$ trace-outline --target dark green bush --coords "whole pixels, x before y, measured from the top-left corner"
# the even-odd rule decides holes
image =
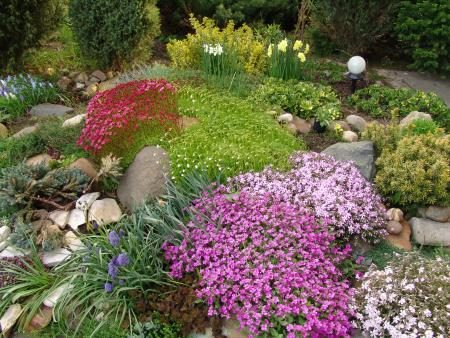
[[[189,27],[187,20],[191,12],[197,17],[210,17],[216,20],[221,27],[228,21],[232,20],[239,25],[243,23],[252,24],[257,22],[261,22],[267,24],[281,24],[285,30],[290,30],[294,29],[297,18],[297,9],[300,1],[296,0],[164,0],[160,0],[159,5],[164,18],[164,23],[165,31],[175,34],[180,34],[180,30],[185,32]]]
[[[407,54],[411,56],[413,60],[412,68],[432,72],[443,71],[450,74],[450,1],[446,0],[415,0],[413,1],[401,1],[397,18],[395,24],[395,31],[399,41],[403,42],[406,49]]]
[[[366,88],[359,90],[349,98],[349,102],[359,110],[367,113],[373,117],[377,118],[384,117],[390,117],[393,115],[405,116],[414,111],[419,111],[429,113],[440,126],[450,130],[450,110],[442,99],[434,93],[427,93],[406,88],[395,89],[378,85],[373,85]]]
[[[315,0],[311,13],[311,27],[316,30],[312,36],[318,39],[313,43],[323,49],[333,46],[350,54],[361,53],[365,53],[372,49],[375,43],[379,42],[384,36],[392,30],[392,15],[395,2],[388,0]],[[324,47],[324,41],[323,37],[325,37],[327,43]]]
[[[83,0],[71,0],[69,6],[69,14],[74,32],[82,53],[87,57],[97,60],[100,66],[120,66],[125,61],[135,60],[144,61],[150,56],[152,42],[160,32],[159,11],[156,7],[156,0],[131,0],[127,1],[115,0],[99,0],[95,1]]]
[[[9,66],[15,68],[20,64],[21,58],[26,49],[35,46],[44,35],[56,29],[63,17],[63,10],[64,0],[2,0],[0,3],[0,67],[4,68]]]

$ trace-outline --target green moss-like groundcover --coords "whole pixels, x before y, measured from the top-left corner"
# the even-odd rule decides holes
[[[239,173],[253,170],[258,171],[269,165],[279,168],[286,168],[289,155],[296,150],[306,149],[305,145],[300,139],[296,138],[284,129],[279,127],[277,123],[272,117],[265,113],[263,107],[252,104],[249,99],[242,99],[228,95],[222,92],[216,92],[201,88],[185,87],[179,91],[179,107],[181,115],[199,118],[199,123],[185,130],[178,136],[169,141],[168,147],[171,158],[172,172],[172,177],[175,181],[195,170],[205,171],[209,176],[214,177],[221,173],[225,178]]]

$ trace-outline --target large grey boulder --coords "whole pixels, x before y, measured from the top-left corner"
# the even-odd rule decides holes
[[[31,108],[30,113],[33,116],[43,117],[54,116],[63,116],[66,114],[72,113],[74,110],[73,108],[62,105],[46,103],[44,103],[35,106]]]
[[[399,122],[400,127],[405,127],[412,123],[413,122],[419,119],[422,119],[431,121],[432,119],[431,115],[429,114],[417,111],[412,111],[414,112],[411,112]]]
[[[374,177],[375,173],[375,157],[373,143],[370,141],[363,141],[359,142],[345,143],[343,142],[337,143],[325,149],[323,153],[327,154],[333,157],[339,161],[353,161],[360,172],[367,180],[372,181]]]
[[[450,246],[450,222],[445,223],[437,222],[430,220],[422,218],[418,218],[414,217],[410,221],[412,228],[414,238],[418,243],[423,245],[442,246]]]
[[[129,209],[132,210],[144,202],[148,199],[155,198],[161,195],[165,192],[165,186],[170,167],[169,157],[166,151],[158,147],[153,146],[149,146],[142,149],[137,155],[133,162],[126,171],[120,182],[117,193],[120,202]]]

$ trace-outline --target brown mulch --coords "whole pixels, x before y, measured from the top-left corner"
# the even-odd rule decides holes
[[[329,132],[321,133],[319,133],[312,131],[310,133],[304,134],[301,136],[307,145],[309,150],[315,152],[320,152],[327,148],[328,147],[338,142],[335,138],[331,136]]]

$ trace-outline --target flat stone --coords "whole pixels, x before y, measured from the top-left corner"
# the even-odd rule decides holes
[[[277,120],[278,120],[279,123],[286,123],[293,122],[293,115],[289,113],[284,113],[279,116]]]
[[[74,77],[74,81],[78,83],[83,83],[89,80],[89,77],[86,72],[82,72],[80,73]]]
[[[361,117],[357,115],[350,115],[346,117],[346,121],[351,127],[359,132],[361,132],[365,130],[367,126],[367,122]]]
[[[113,88],[117,86],[118,82],[118,78],[116,77],[113,78],[106,81],[101,82],[99,85],[98,91],[101,92],[112,89]]]
[[[387,222],[386,230],[387,230],[389,234],[393,234],[396,235],[400,234],[403,228],[402,224],[399,221],[391,220]]]
[[[52,292],[43,302],[44,305],[50,308],[53,308],[64,293],[64,292],[69,290],[73,288],[73,285],[69,284],[70,283],[66,283],[61,285]]]
[[[66,246],[70,248],[70,250],[75,252],[76,251],[82,250],[86,248],[82,241],[76,236],[76,234],[71,231],[69,231],[64,235],[64,239],[63,239]]]
[[[100,197],[100,193],[98,192],[94,192],[92,193],[88,193],[81,196],[76,202],[76,208],[83,211],[87,211],[91,206],[94,202],[96,200]]]
[[[412,227],[413,235],[416,242],[423,245],[440,246],[450,246],[450,222],[445,223],[437,222],[427,219],[414,217],[410,219],[410,223]]]
[[[76,83],[75,84],[75,85],[73,89],[74,91],[78,92],[84,89],[87,86],[83,83],[78,82]]]
[[[7,128],[4,124],[0,123],[0,139],[7,138],[9,133],[8,129]]]
[[[353,161],[355,165],[363,176],[368,180],[372,181],[375,174],[375,156],[373,144],[371,141],[361,141],[359,142],[354,142],[350,143],[340,142],[333,145],[325,149],[323,153],[327,154],[333,157],[339,161]]]
[[[67,223],[73,230],[78,231],[79,226],[80,226],[86,223],[86,218],[84,212],[78,209],[75,209],[70,212],[68,221]]]
[[[22,257],[31,252],[28,250],[24,250],[11,246],[7,246],[0,254],[0,258],[7,258]]]
[[[70,257],[72,253],[68,250],[64,248],[59,248],[48,252],[44,252],[42,256],[42,261],[44,265],[49,267],[53,267],[58,265]]]
[[[72,79],[66,76],[62,76],[57,82],[57,85],[60,89],[65,91],[69,90],[71,86],[73,83]]]
[[[64,121],[62,125],[63,128],[72,127],[81,124],[85,119],[86,118],[86,114],[81,114],[77,115]]]
[[[39,309],[29,323],[24,329],[25,332],[32,332],[41,330],[49,325],[53,317],[53,309],[44,305],[41,305],[40,309]]]
[[[37,131],[38,127],[37,125],[33,125],[35,126],[26,127],[22,129],[18,132],[11,136],[13,138],[19,138],[28,135]]]
[[[74,110],[73,108],[62,105],[56,104],[44,103],[35,106],[31,108],[30,113],[33,116],[43,117],[56,116],[63,116],[66,114],[72,113]]]
[[[386,216],[388,220],[397,221],[399,222],[403,220],[404,219],[404,215],[401,209],[396,208],[392,208],[388,210],[387,209]]]
[[[5,225],[5,226],[0,227],[0,242],[7,240],[11,233],[11,231],[10,227],[9,227]]]
[[[99,226],[103,226],[120,221],[122,216],[122,212],[119,206],[115,200],[110,198],[100,200],[96,200],[92,205],[89,211],[89,221],[96,221]]]
[[[104,72],[103,72],[100,70],[95,70],[95,71],[91,73],[91,76],[96,78],[100,80],[100,81],[104,81],[108,78],[107,77]]]
[[[149,199],[157,198],[166,192],[166,184],[170,169],[170,162],[168,154],[161,148],[150,146],[143,149],[139,152],[132,163],[126,171],[121,179],[117,192],[118,197],[121,203],[127,208],[131,210],[140,205]]]
[[[430,114],[429,114],[417,111],[412,111],[414,112],[411,112],[405,117],[400,121],[399,126],[401,127],[405,127],[412,123],[414,121],[419,119],[430,120],[431,122],[432,118]]]
[[[293,135],[297,135],[298,131],[297,132],[297,128],[295,124],[291,122],[290,122],[286,124],[284,124],[284,126],[289,133]]]
[[[426,209],[425,214],[426,218],[433,220],[437,222],[446,222],[450,221],[450,207],[441,207],[431,206]]]
[[[95,83],[88,85],[88,86],[85,91],[87,96],[90,97],[92,97],[97,93],[98,89],[98,85]]]
[[[51,220],[62,229],[64,229],[66,226],[69,220],[70,211],[57,210],[50,213],[49,212],[49,216],[50,220]]]
[[[8,245],[9,244],[7,240],[6,240],[2,242],[0,242],[0,252],[2,252]]]
[[[355,132],[351,131],[344,131],[342,137],[343,140],[347,142],[357,142],[358,140],[358,136]]]
[[[82,171],[89,177],[92,179],[96,177],[97,175],[97,171],[94,164],[89,160],[85,158],[80,158],[75,161],[69,165],[69,168],[74,168],[78,169]]]
[[[247,338],[248,334],[247,330],[243,329],[240,328],[240,324],[237,320],[231,319],[224,321],[224,323],[222,329],[222,333],[229,338]]]
[[[52,158],[50,155],[46,154],[38,154],[40,155],[36,155],[26,160],[26,165],[30,166],[34,166],[43,165],[48,166]]]
[[[22,313],[22,308],[20,304],[12,304],[8,309],[1,318],[0,321],[1,332],[4,333],[6,338],[7,334],[13,327],[19,318]]]
[[[389,234],[386,239],[392,246],[399,248],[406,251],[410,251],[412,250],[411,235],[411,227],[409,223],[405,221],[401,221],[402,229],[402,231],[398,234],[397,235],[393,234]]]
[[[311,124],[307,121],[296,116],[293,116],[293,118],[292,122],[295,126],[298,133],[302,134],[306,134],[310,132],[312,128]]]

